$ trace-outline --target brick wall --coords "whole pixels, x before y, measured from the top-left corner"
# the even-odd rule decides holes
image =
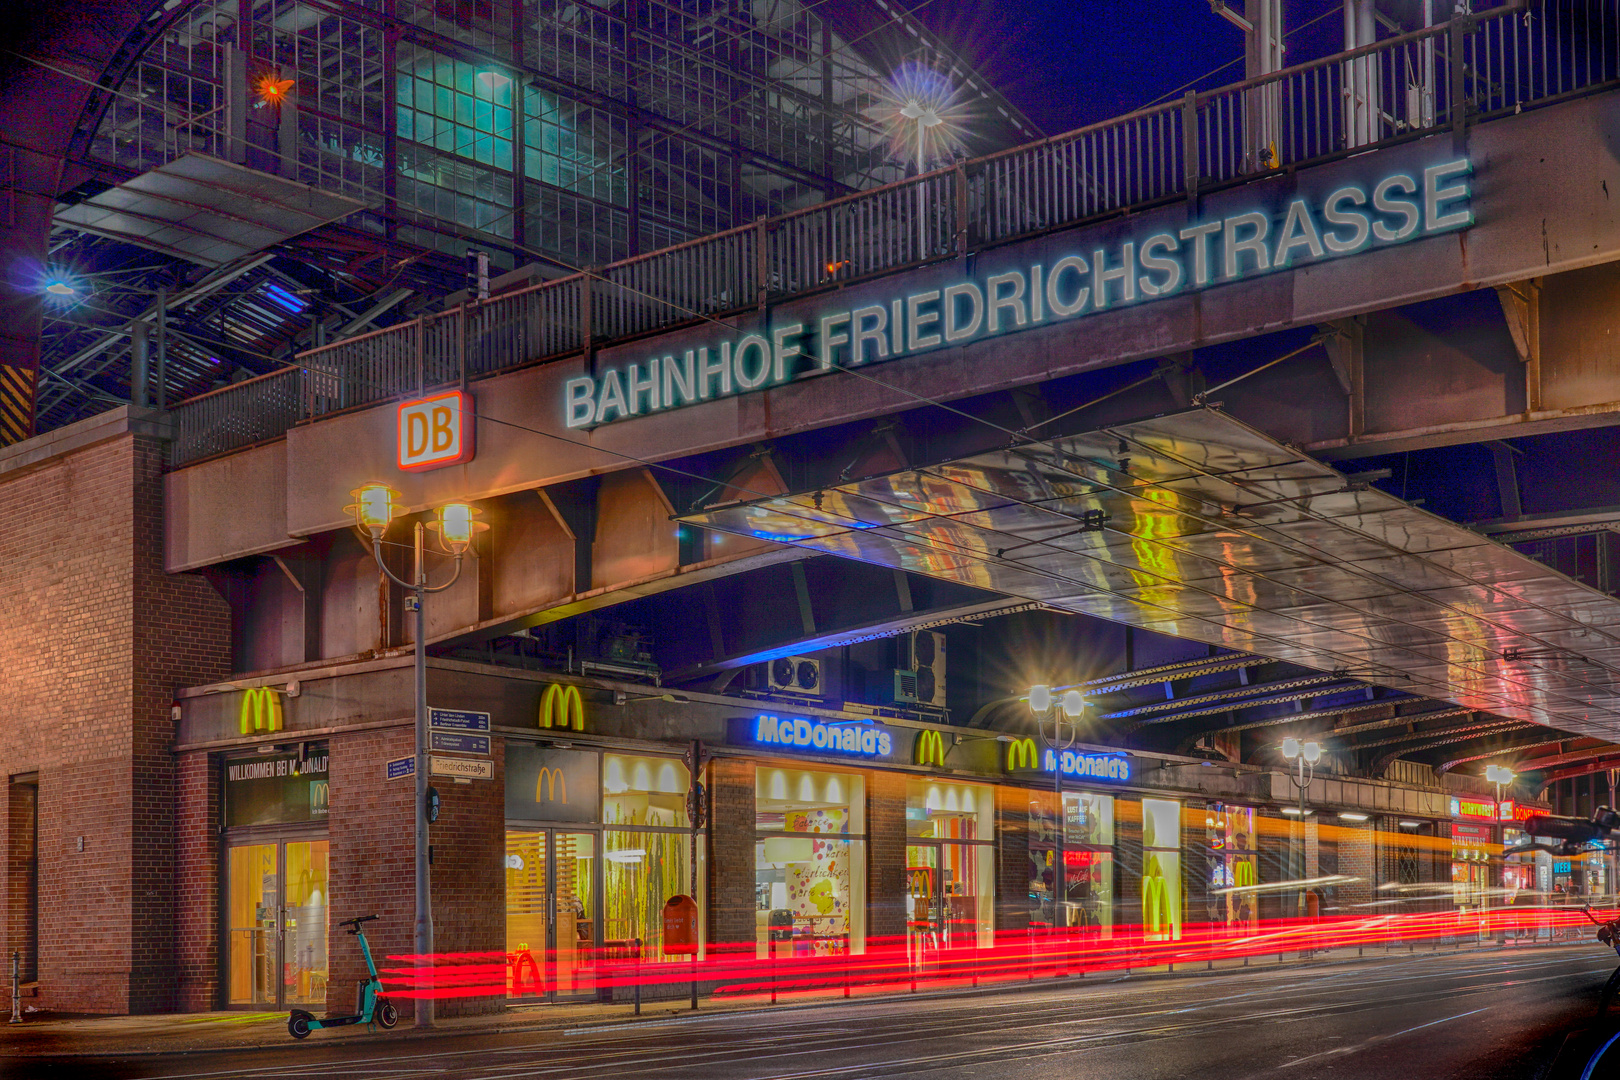
[[[899,773],[873,772],[867,774],[868,795],[867,826],[869,838],[868,851],[868,941],[878,943],[885,938],[899,941],[905,932],[906,800],[907,776]]]
[[[754,882],[755,852],[755,767],[752,761],[721,757],[711,765],[709,839],[711,854],[709,861],[710,941],[718,944],[756,941]]]
[[[37,808],[37,788],[31,783],[7,783],[5,813],[0,816],[0,828],[5,832],[0,838],[6,857],[5,873],[7,886],[4,898],[6,935],[0,943],[4,950],[3,960],[16,952],[19,956],[21,980],[26,982],[33,981],[37,966],[37,946],[29,932],[30,892],[35,846],[35,816]]]
[[[366,925],[366,934],[385,985],[410,981],[387,974],[390,957],[415,953],[414,780],[385,780],[385,762],[413,754],[415,733],[409,725],[336,735],[330,738],[330,802],[328,825],[330,863],[328,1011],[345,1014],[353,1008],[356,984],[368,975],[356,941],[337,923],[348,918],[376,913],[380,920]],[[441,795],[440,819],[430,830],[435,948],[437,954],[505,953],[504,806],[504,744],[495,739],[496,780],[458,784],[444,777],[430,781]],[[505,996],[439,999],[435,1015],[445,1017],[502,1011]],[[402,1017],[415,1016],[410,1000],[395,998]]]
[[[221,1007],[219,938],[220,880],[219,828],[222,821],[220,764],[207,753],[190,753],[181,758],[177,769],[175,816],[175,1007],[182,1011],[206,1011]]]
[[[63,1011],[114,1012],[172,1007],[174,998],[174,770],[169,706],[176,687],[210,681],[228,671],[228,615],[222,601],[200,579],[161,572],[161,444],[109,425],[112,437],[0,476],[0,505],[29,508],[12,526],[0,526],[0,651],[7,675],[0,683],[0,775],[39,773],[39,966],[41,1007]],[[9,902],[2,911],[6,941],[23,932],[20,912]],[[13,895],[13,860],[0,860],[5,896]]]

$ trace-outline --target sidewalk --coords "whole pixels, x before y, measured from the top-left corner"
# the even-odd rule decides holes
[[[31,1014],[21,1025],[0,1024],[0,1061],[7,1057],[138,1056],[235,1051],[296,1045],[287,1032],[287,1013],[233,1012],[104,1017],[58,1017],[48,1013]],[[569,1003],[511,1007],[498,1014],[440,1019],[431,1031],[417,1031],[406,1018],[392,1031],[355,1026],[314,1032],[303,1045],[529,1032],[555,1032],[700,1019],[707,1016],[832,1006],[846,1001],[841,989],[781,996],[774,1006],[766,995],[701,997],[699,1011],[693,1014],[687,998],[644,1002],[638,1017],[630,1003]],[[849,1003],[871,1003],[1008,993],[1056,987],[1067,988],[1151,979],[1231,976],[1272,970],[1534,948],[1592,948],[1589,942],[1479,944],[1471,942],[1452,946],[1418,945],[1414,948],[1373,946],[1320,951],[1305,959],[1291,952],[1226,961],[1099,972],[986,981],[974,988],[965,978],[960,984],[919,986],[919,993],[894,984],[850,990]]]

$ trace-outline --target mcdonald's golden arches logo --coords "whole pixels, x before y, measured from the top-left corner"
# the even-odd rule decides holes
[[[578,686],[553,684],[548,686],[543,695],[538,716],[538,726],[542,728],[555,728],[570,729],[580,732],[584,731],[583,703]]]
[[[258,732],[276,732],[284,729],[283,711],[278,692],[268,687],[246,689],[241,703],[239,719],[240,733],[245,736]]]
[[[534,798],[535,803],[546,801],[568,803],[566,779],[562,769],[554,767],[541,767],[537,774]],[[542,789],[545,789],[545,799],[542,798]],[[560,791],[561,796],[560,800],[556,797]]]
[[[1033,769],[1038,767],[1038,752],[1034,741],[1029,738],[1021,738],[1008,744],[1007,755],[1007,770],[1011,771],[1022,768]]]
[[[933,730],[923,730],[916,736],[915,751],[915,764],[924,766],[931,765],[944,767],[946,751],[941,733]]]

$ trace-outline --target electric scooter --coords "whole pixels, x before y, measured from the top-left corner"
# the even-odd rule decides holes
[[[375,1023],[386,1029],[392,1029],[398,1022],[397,1008],[382,994],[382,986],[361,924],[378,919],[375,914],[341,921],[338,925],[349,927],[348,933],[359,938],[359,944],[370,974],[369,979],[360,981],[357,989],[356,1012],[352,1015],[322,1018],[317,1018],[308,1011],[297,1009],[291,1011],[288,1023],[288,1032],[293,1038],[301,1040],[307,1037],[312,1030],[362,1023],[370,1024]]]

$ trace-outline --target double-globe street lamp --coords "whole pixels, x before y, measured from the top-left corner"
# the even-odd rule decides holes
[[[1084,712],[1086,702],[1080,690],[1071,688],[1054,695],[1051,685],[1037,684],[1030,687],[1027,697],[1028,705],[1036,720],[1039,733],[1054,759],[1054,789],[1056,797],[1056,823],[1052,888],[1052,926],[1055,931],[1061,922],[1067,928],[1066,812],[1063,802],[1063,772],[1061,755],[1078,741],[1078,728],[1075,722]]]
[[[425,525],[419,521],[414,526],[414,569],[408,582],[392,572],[382,554],[382,539],[393,518],[404,512],[398,503],[399,493],[381,483],[369,483],[350,492],[355,501],[346,508],[359,528],[370,535],[373,558],[388,578],[408,591],[404,605],[414,614],[415,780],[414,820],[415,828],[415,919],[414,950],[427,977],[419,983],[419,990],[426,991],[416,1000],[415,1023],[418,1028],[432,1027],[434,1011],[430,957],[434,948],[429,877],[429,824],[427,800],[429,763],[428,711],[426,702],[424,597],[450,588],[459,580],[463,559],[477,533],[489,527],[475,519],[480,511],[465,503],[450,503],[437,510],[435,520]],[[445,553],[455,559],[455,569],[449,581],[429,587],[424,559],[424,528],[436,531]]]

